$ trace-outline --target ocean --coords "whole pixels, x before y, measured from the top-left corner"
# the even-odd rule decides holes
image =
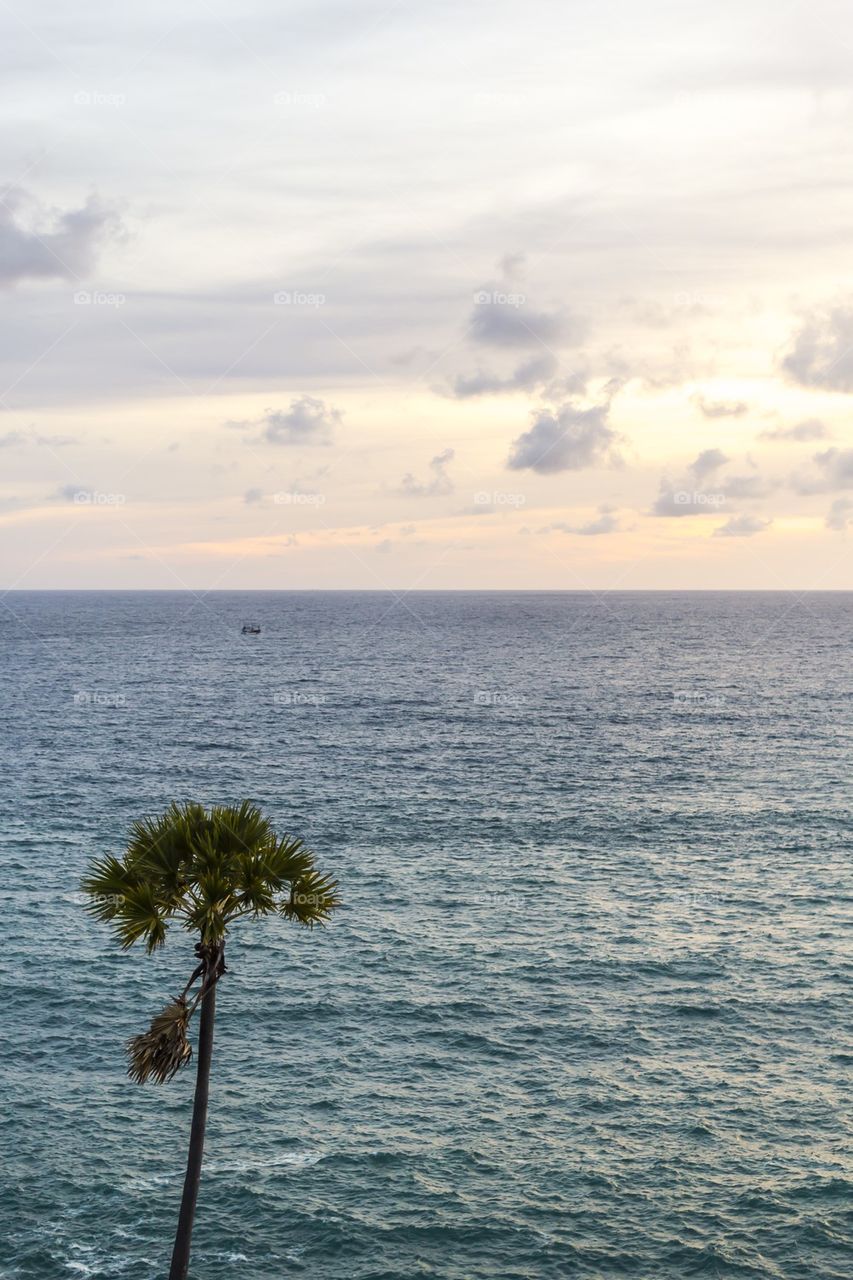
[[[189,937],[178,932],[156,958],[121,950],[83,910],[77,881],[91,856],[121,849],[131,821],[179,799],[259,802],[280,828],[302,836],[340,880],[345,904],[326,931],[241,921],[229,940],[229,972],[219,990],[209,1127],[191,1273],[195,1280],[411,1280],[525,1280],[848,1279],[853,1273],[851,1202],[851,797],[853,793],[853,593],[11,593],[2,598],[2,841],[5,939],[0,954],[3,1183],[0,1198],[0,1275],[5,1280],[163,1280],[171,1250],[189,1134],[193,1068],[162,1088],[127,1081],[122,1046],[184,982],[193,964]]]

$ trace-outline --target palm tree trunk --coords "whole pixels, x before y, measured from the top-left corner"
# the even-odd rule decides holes
[[[222,951],[218,948],[206,966],[203,981],[205,989],[202,997],[197,1051],[198,1061],[189,1150],[179,1217],[168,1280],[186,1280],[189,1263],[192,1232],[200,1182],[208,1105],[210,1069],[212,1057],[217,979],[222,961]]]

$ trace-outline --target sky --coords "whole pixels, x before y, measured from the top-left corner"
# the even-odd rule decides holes
[[[0,215],[0,588],[234,589],[853,589],[853,526],[853,10],[841,2],[634,0],[420,3],[325,0],[62,5],[4,0],[0,13],[2,148]]]

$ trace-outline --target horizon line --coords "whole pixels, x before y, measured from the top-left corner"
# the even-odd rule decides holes
[[[595,588],[479,588],[475,587],[427,588],[391,587],[387,588],[301,587],[214,588],[104,587],[52,587],[0,589],[0,603],[6,596],[42,594],[142,594],[208,596],[220,594],[266,595],[275,594],[340,594],[409,596],[416,595],[560,595],[597,596],[605,594],[661,595],[678,594],[749,594],[783,595],[798,594],[853,594],[852,586],[847,588],[781,587],[771,588],[729,587],[687,588],[680,587],[638,588],[607,587]]]

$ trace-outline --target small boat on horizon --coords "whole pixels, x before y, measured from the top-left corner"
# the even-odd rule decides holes
[[[255,623],[244,623],[241,630],[241,634],[246,635],[257,635],[261,633],[261,626]]]

